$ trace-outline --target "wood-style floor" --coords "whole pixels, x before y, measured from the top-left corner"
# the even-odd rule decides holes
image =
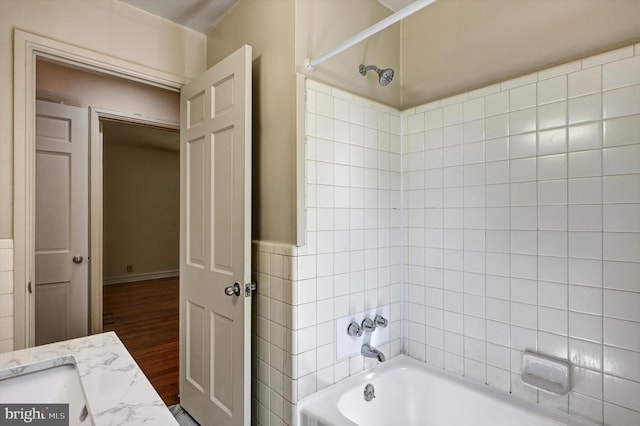
[[[115,331],[144,373],[148,378],[167,406],[178,404],[179,378],[179,348],[178,344],[179,328],[179,288],[178,277],[130,283],[105,285],[103,293],[103,321],[104,331]]]

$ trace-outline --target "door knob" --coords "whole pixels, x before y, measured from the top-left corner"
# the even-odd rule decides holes
[[[84,258],[82,255],[75,255],[72,259],[73,263],[79,264],[83,262]]]
[[[241,292],[241,289],[239,283],[237,283],[237,282],[232,285],[234,286],[227,286],[224,291],[226,296],[239,296]]]

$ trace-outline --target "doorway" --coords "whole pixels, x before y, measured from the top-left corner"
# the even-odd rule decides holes
[[[178,403],[179,365],[179,276],[179,224],[180,180],[179,133],[175,131],[111,120],[102,120],[103,148],[103,331],[115,331],[168,407]]]
[[[103,74],[122,77],[156,87],[178,91],[183,87],[180,111],[188,113],[180,118],[185,124],[181,133],[181,228],[180,271],[186,270],[186,264],[198,265],[198,242],[209,247],[233,249],[233,265],[238,267],[209,287],[218,297],[234,289],[227,311],[219,314],[219,327],[209,327],[205,317],[196,317],[199,302],[209,302],[213,299],[193,299],[185,313],[185,303],[181,303],[180,326],[180,352],[186,351],[188,357],[180,356],[181,404],[190,401],[202,421],[218,422],[217,417],[233,420],[233,424],[250,424],[250,369],[251,297],[255,287],[250,283],[251,141],[251,47],[245,45],[186,85],[186,80],[141,65],[120,60],[15,29],[14,34],[14,141],[14,214],[15,280],[22,284],[15,288],[14,298],[16,307],[14,327],[14,343],[18,348],[33,345],[33,311],[34,297],[30,287],[34,272],[33,252],[35,134],[34,130],[36,59],[43,57]],[[228,216],[229,207],[219,215],[199,215],[198,205],[212,205],[208,201],[211,196],[235,194],[233,211],[239,214]],[[214,218],[219,223],[230,217],[234,219],[232,245],[223,245],[222,241],[231,227],[215,227],[224,231],[221,235],[201,234],[195,225],[202,224],[207,230]],[[92,235],[100,234],[93,229],[101,220],[97,207],[102,202],[93,190],[90,197]],[[200,380],[204,386],[195,387],[199,395],[186,395],[181,388],[190,380]],[[95,110],[91,114],[92,138],[99,127],[99,117],[110,116],[108,112]],[[91,183],[101,182],[99,162],[91,156]],[[216,255],[202,258],[217,268],[222,260],[231,258],[218,249]],[[215,148],[215,180],[207,158],[199,154],[203,151],[208,152],[211,147]],[[190,297],[188,283],[197,284],[184,275],[180,288],[180,298]],[[215,184],[234,186],[223,194],[212,193]],[[234,323],[233,333],[222,323],[226,316]],[[101,247],[91,240],[91,254],[101,253]],[[216,154],[229,151],[234,154],[232,162],[224,161],[226,156]],[[222,373],[216,376],[199,374],[211,368]],[[228,401],[229,392],[233,392],[233,407],[219,405]],[[93,275],[100,267],[92,268],[91,280],[102,282],[101,275],[95,280]],[[204,405],[197,406],[200,394],[208,399]],[[101,306],[94,310],[95,299],[91,296],[92,312],[102,312]],[[198,188],[210,190],[199,198]],[[141,122],[134,115],[128,115],[132,122]],[[241,297],[240,282],[245,284],[245,290]],[[233,370],[223,368],[232,361]],[[183,214],[183,205],[189,214]],[[202,339],[196,339],[200,330]],[[213,401],[209,394],[219,398]],[[208,350],[199,351],[198,346]]]
[[[85,181],[85,187],[90,186],[91,205],[84,203],[82,233],[86,242],[91,236],[91,250],[85,249],[83,266],[90,268],[90,292],[85,292],[83,300],[74,300],[75,305],[84,305],[84,332],[71,336],[63,336],[50,341],[105,331],[115,331],[166,402],[177,403],[179,363],[178,306],[180,167],[179,115],[178,94],[113,77],[70,68],[57,63],[38,60],[36,72],[36,94],[38,105],[45,104],[75,111],[85,121],[84,138],[80,141],[85,148],[82,158],[91,163],[91,180],[87,166],[81,178],[75,176],[72,181]],[[44,297],[36,297],[34,316],[36,325],[35,344],[48,343],[38,339],[44,329],[37,324],[52,322],[40,320],[49,312],[42,309]],[[102,306],[107,293],[110,304],[103,321]],[[36,189],[36,212],[38,208],[39,185]],[[54,200],[59,198],[58,191],[50,191]],[[110,289],[103,294],[103,282]],[[41,231],[36,227],[36,242]],[[51,217],[49,213],[35,217]],[[40,128],[47,126],[37,125],[37,136]],[[86,328],[90,318],[91,328]],[[42,161],[38,155],[36,164]]]

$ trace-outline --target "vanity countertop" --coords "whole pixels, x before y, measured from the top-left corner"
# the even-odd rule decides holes
[[[177,425],[176,421],[153,387],[114,332],[99,334],[6,353],[0,354],[0,375],[0,379],[27,372],[30,365],[37,364],[42,368],[43,363],[51,363],[50,367],[68,363],[75,363],[86,398],[89,412],[95,426],[138,425]]]

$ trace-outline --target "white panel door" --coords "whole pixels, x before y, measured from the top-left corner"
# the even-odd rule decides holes
[[[181,404],[202,426],[250,425],[250,364],[251,296],[245,294],[245,284],[250,283],[251,195],[251,47],[244,46],[184,87],[181,94],[181,176],[180,349],[180,390]],[[233,295],[234,283],[240,291]]]
[[[35,237],[35,344],[39,345],[87,335],[88,329],[88,109],[41,101],[36,102],[36,198]]]

